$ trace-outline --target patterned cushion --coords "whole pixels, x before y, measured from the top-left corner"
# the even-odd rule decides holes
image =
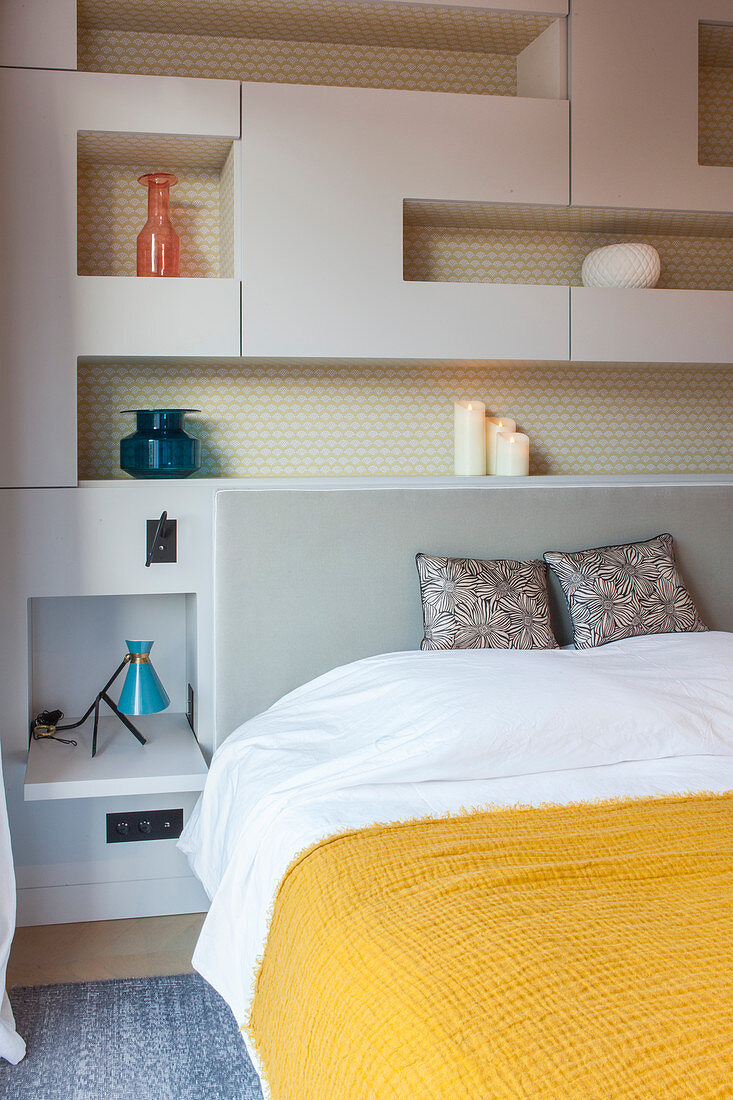
[[[707,630],[675,564],[672,535],[665,533],[643,542],[589,549],[578,553],[548,552],[543,556],[560,582],[573,622],[575,647],[579,649],[595,647],[620,639],[651,634]]]
[[[424,627],[422,650],[483,648],[514,649],[537,649],[558,648],[551,628],[546,583],[546,567],[542,561],[491,561],[427,556],[418,553],[416,561],[420,582]]]

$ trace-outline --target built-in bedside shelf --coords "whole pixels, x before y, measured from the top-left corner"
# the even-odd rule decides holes
[[[78,742],[77,747],[46,739],[31,742],[24,784],[24,800],[29,801],[175,793],[203,790],[207,770],[205,760],[184,714],[163,714],[135,717],[134,722],[148,742],[143,747],[113,715],[100,718],[97,756],[91,757],[92,718],[79,730],[59,736],[74,737]]]
[[[101,0],[80,0],[78,7],[78,69],[87,71],[226,78],[284,83],[415,89],[497,95],[565,95],[565,18],[567,3],[547,4],[546,12],[495,11],[481,1],[476,7],[410,3],[376,3],[372,0],[319,0],[296,4],[263,4],[257,0],[210,0],[197,6],[168,3],[145,5],[126,0],[111,5]]]
[[[147,190],[137,179],[148,172],[172,172],[179,181],[170,190],[171,221],[180,238],[180,276],[194,278],[234,278],[239,272],[240,142],[224,138],[181,135],[82,131],[77,134],[77,274],[88,276],[136,276],[136,237],[147,218]]]
[[[58,736],[78,741],[76,748],[48,738],[30,741],[24,792],[25,800],[73,798],[194,791],[202,788],[207,768],[200,746],[184,712],[190,707],[195,728],[198,720],[197,597],[194,592],[151,592],[136,594],[34,596],[29,599],[30,686],[29,719],[43,710],[61,709],[66,716],[61,724],[72,723],[88,706],[119,665],[127,649],[126,639],[153,639],[151,661],[171,701],[167,710],[131,718],[148,743],[143,746],[102,702],[97,755],[91,758],[92,716],[80,728]],[[117,700],[127,672],[122,672],[110,687],[110,698]]]

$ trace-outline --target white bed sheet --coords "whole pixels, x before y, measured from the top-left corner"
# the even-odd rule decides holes
[[[335,670],[292,693],[235,731],[215,754],[206,787],[179,843],[213,901],[194,954],[194,965],[229,1003],[240,1025],[248,1019],[257,961],[264,947],[270,910],[281,878],[296,855],[324,836],[374,823],[455,812],[467,808],[733,789],[733,634],[715,632],[640,637],[589,651],[490,651],[409,652],[371,658]]]
[[[0,759],[0,1056],[13,1064],[17,1064],[25,1055],[25,1043],[16,1030],[12,1010],[5,989],[6,969],[15,927],[16,911],[16,896],[14,871],[2,773],[2,764]]]

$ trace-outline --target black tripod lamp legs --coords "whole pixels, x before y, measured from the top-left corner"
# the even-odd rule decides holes
[[[121,712],[112,700],[106,693],[106,691],[102,691],[98,695],[94,705],[94,722],[92,744],[92,757],[96,756],[99,716],[100,701],[104,701],[119,719],[137,739],[141,745],[146,745],[146,739],[133,724],[126,715]]]

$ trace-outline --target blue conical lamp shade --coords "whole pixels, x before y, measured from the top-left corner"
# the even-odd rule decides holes
[[[126,641],[130,657],[130,662],[117,707],[123,714],[132,715],[152,714],[163,710],[170,705],[170,700],[150,661],[149,653],[154,643],[150,640]]]

